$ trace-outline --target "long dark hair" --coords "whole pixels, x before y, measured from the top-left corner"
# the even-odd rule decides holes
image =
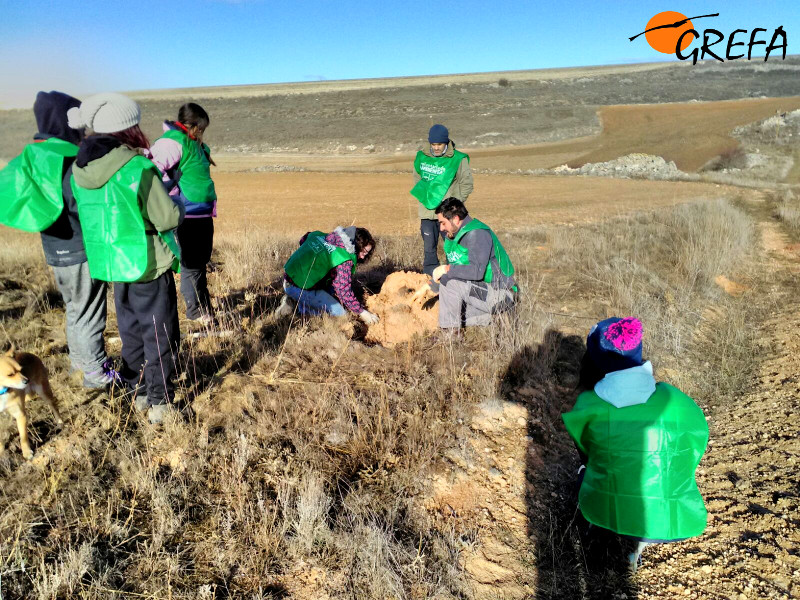
[[[364,228],[357,227],[355,237],[355,246],[357,256],[367,245],[372,247],[366,256],[358,261],[363,264],[369,260],[375,248],[375,242],[372,236],[368,230]]]
[[[190,102],[180,106],[178,113],[178,122],[189,128],[196,125],[199,129],[204,130],[208,127],[210,120],[208,113],[200,106],[195,103]]]
[[[137,124],[125,130],[108,134],[114,137],[124,144],[132,148],[136,149],[140,148],[145,149],[150,147],[150,143],[147,137]]]

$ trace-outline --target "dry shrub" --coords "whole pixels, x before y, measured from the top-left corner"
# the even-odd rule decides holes
[[[747,167],[746,152],[740,145],[725,151],[708,163],[703,169],[707,171],[720,171],[734,169],[742,169]]]
[[[656,364],[674,369],[680,367],[686,377],[674,382],[692,391],[708,391],[694,375],[697,360],[707,361],[706,353],[712,349],[710,357],[718,359],[721,348],[742,348],[735,361],[726,355],[726,370],[736,383],[750,371],[742,365],[750,362],[746,350],[752,346],[741,339],[742,330],[711,324],[715,344],[710,344],[706,334],[701,350],[693,348],[698,327],[707,320],[702,310],[710,304],[716,306],[724,326],[746,314],[746,303],[726,296],[714,282],[717,275],[752,277],[752,264],[747,260],[753,251],[753,223],[748,215],[725,200],[713,200],[679,206],[669,210],[635,215],[584,228],[562,228],[554,231],[552,237],[551,263],[557,268],[578,275],[579,292],[588,297],[599,296],[613,312],[635,315],[641,319],[645,328],[645,352]],[[722,331],[728,331],[728,338],[719,339]]]
[[[800,229],[800,203],[793,192],[787,188],[774,195],[774,200],[777,205],[775,211],[776,216],[788,227],[791,232],[796,234]]]

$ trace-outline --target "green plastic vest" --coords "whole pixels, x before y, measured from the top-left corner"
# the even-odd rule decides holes
[[[83,231],[83,239],[91,277],[100,280],[110,282],[134,282],[140,279],[148,267],[149,242],[140,208],[139,187],[144,173],[149,170],[156,170],[156,183],[160,182],[161,176],[154,164],[142,156],[136,156],[119,169],[100,189],[87,189],[79,187],[73,178],[71,182]],[[173,270],[179,271],[180,250],[173,231],[158,234],[174,254]]]
[[[467,154],[455,150],[452,157],[433,157],[426,155],[423,151],[418,151],[414,163],[414,168],[421,178],[411,190],[410,193],[421,202],[424,207],[430,210],[437,208],[443,200],[455,177],[462,160],[470,158]]]
[[[486,224],[474,218],[470,222],[460,228],[452,240],[445,236],[444,243],[444,250],[446,254],[448,264],[465,265],[469,265],[469,250],[459,243],[463,236],[470,231],[481,229],[487,230],[491,235],[494,247],[494,253],[503,275],[510,277],[514,274],[514,268],[507,254],[499,240],[493,231]],[[493,280],[491,260],[487,265],[483,281],[490,284]]]
[[[333,245],[325,240],[326,234],[320,231],[310,232],[302,245],[294,252],[283,268],[295,285],[303,289],[310,289],[325,277],[335,267],[347,261],[352,261],[352,274],[356,271],[357,256],[344,249]]]
[[[77,155],[78,146],[54,137],[44,141],[28,144],[20,155],[13,159],[0,173],[0,224],[29,232],[40,232],[45,230],[57,220],[64,208],[62,181],[65,160],[73,158]]]
[[[163,137],[177,141],[182,145],[182,155],[178,168],[182,172],[178,184],[183,195],[189,202],[200,204],[210,204],[217,199],[214,183],[210,174],[210,164],[208,156],[208,147],[193,140],[184,132],[177,130],[169,130],[164,133]]]
[[[669,384],[657,383],[655,391],[645,404],[617,408],[601,399],[594,391],[581,393],[572,411],[562,415],[566,428],[578,447],[589,458],[579,494],[579,505],[584,516],[589,522],[620,534],[655,540],[678,540],[702,534],[706,526],[707,513],[695,480],[695,471],[706,448],[709,435],[707,422],[702,411],[691,398]]]

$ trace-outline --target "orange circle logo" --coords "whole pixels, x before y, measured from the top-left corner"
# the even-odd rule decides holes
[[[693,29],[692,22],[683,14],[673,11],[664,11],[653,16],[648,22],[646,28],[646,40],[653,49],[664,54],[675,54],[678,40],[684,32]],[[680,50],[685,50],[695,38],[691,35],[687,35],[683,39]]]

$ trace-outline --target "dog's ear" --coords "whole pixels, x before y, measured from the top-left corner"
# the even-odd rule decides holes
[[[14,345],[12,344],[8,351],[4,354],[9,357],[13,357],[15,355],[16,351]]]

